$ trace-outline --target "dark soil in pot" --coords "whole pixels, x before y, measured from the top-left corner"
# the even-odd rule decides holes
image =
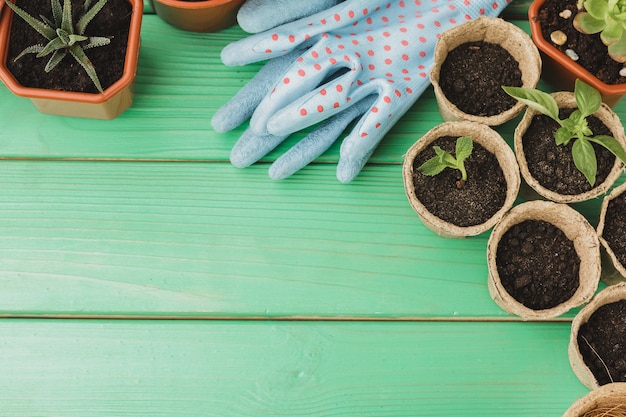
[[[573,141],[566,145],[557,145],[554,138],[555,133],[559,126],[555,121],[544,115],[535,115],[522,140],[524,153],[530,173],[543,187],[562,195],[574,195],[589,191],[602,182],[607,178],[615,162],[615,156],[605,148],[592,142],[597,158],[598,168],[595,186],[590,184],[582,173],[575,166],[571,152]],[[611,131],[595,116],[588,116],[588,123],[594,135],[612,135]],[[561,109],[559,115],[561,119],[568,117],[575,109]]]
[[[575,250],[573,242],[558,228],[550,223],[542,220],[526,220],[515,225],[505,232],[500,241],[497,250],[496,259],[498,272],[502,285],[511,296],[526,307],[536,310],[542,310],[552,308],[570,299],[576,291],[579,285],[579,275],[580,259]]]
[[[443,220],[461,227],[473,226],[484,223],[502,208],[505,202],[507,190],[507,185],[501,168],[496,157],[479,144],[474,141],[472,154],[465,162],[468,180],[460,187],[461,174],[458,170],[446,168],[443,172],[435,176],[426,176],[416,169],[427,160],[436,155],[431,146],[438,146],[454,155],[457,137],[445,136],[434,140],[427,150],[418,154],[413,163],[414,170],[413,181],[416,196],[431,213]]]
[[[551,44],[565,54],[568,49],[575,52],[578,57],[576,62],[606,84],[617,84],[626,83],[626,77],[619,76],[619,72],[624,66],[608,57],[607,48],[602,42],[599,34],[587,35],[577,31],[573,26],[572,22],[578,10],[576,4],[578,0],[546,0],[538,15],[543,37],[549,41],[553,32],[559,30],[566,34],[567,40],[563,45]],[[566,10],[570,12],[569,18],[560,16]]]
[[[76,92],[99,93],[87,74],[74,58],[68,55],[51,72],[47,73],[43,70],[50,57],[36,58],[35,54],[27,54],[14,63],[14,59],[25,48],[34,44],[41,43],[45,45],[48,41],[31,27],[22,19],[14,15],[12,21],[10,44],[7,66],[21,84],[26,87]],[[87,27],[86,36],[112,36],[111,44],[89,49],[85,52],[94,65],[103,88],[107,88],[121,78],[123,73],[132,9],[127,0],[109,0]],[[16,4],[35,17],[45,16],[52,20],[50,0],[27,1],[21,0]],[[72,11],[74,24],[83,12],[83,0],[72,0]]]
[[[577,341],[584,361],[601,386],[612,382],[626,382],[626,299],[600,306],[591,316],[588,321],[580,326]]]
[[[502,89],[502,85],[522,87],[522,75],[518,63],[507,50],[498,45],[482,41],[464,43],[449,52],[441,67],[439,83],[447,99],[465,113],[478,116],[494,116],[511,108],[516,104],[516,100],[506,94]]]
[[[602,236],[609,245],[615,256],[621,265],[626,265],[626,193],[622,193],[609,202],[606,210],[604,227],[602,232]]]

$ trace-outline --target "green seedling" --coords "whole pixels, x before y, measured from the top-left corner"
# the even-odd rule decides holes
[[[457,184],[457,188],[462,188],[467,180],[467,173],[464,164],[465,160],[471,155],[473,148],[472,138],[469,136],[465,136],[457,138],[455,149],[455,153],[456,157],[440,148],[439,146],[433,146],[436,156],[428,160],[418,167],[417,169],[425,175],[430,176],[435,176],[447,168],[458,169],[461,173],[461,179]]]
[[[574,27],[579,31],[586,34],[593,34],[600,33],[600,38],[604,44],[608,47],[608,54],[615,60],[619,62],[626,62],[626,0],[579,0],[578,5],[579,11],[574,18],[573,23]]]
[[[600,107],[602,102],[600,93],[593,87],[578,79],[575,83],[574,97],[578,107],[567,119],[561,120],[559,116],[559,111],[556,101],[550,94],[534,89],[519,87],[502,87],[508,94],[535,110],[555,120],[560,125],[555,134],[556,145],[568,145],[573,139],[572,148],[572,154],[575,166],[583,173],[589,183],[593,186],[596,182],[597,166],[597,161],[594,149],[590,142],[596,143],[606,148],[624,163],[626,163],[626,152],[616,139],[607,135],[600,135],[594,136],[588,125],[587,117],[595,113]]]
[[[47,44],[35,44],[24,49],[15,59],[15,62],[25,55],[32,53],[39,57],[51,56],[45,67],[45,71],[49,72],[53,69],[69,54],[77,61],[90,77],[99,92],[104,92],[93,64],[87,56],[84,51],[92,48],[106,45],[110,43],[110,37],[92,36],[85,36],[85,31],[88,25],[104,6],[108,0],[99,0],[91,7],[92,0],[85,0],[84,7],[85,12],[74,26],[72,19],[71,0],[65,0],[62,7],[60,0],[51,0],[52,20],[42,15],[39,21],[10,1],[5,4],[34,29],[48,40]]]

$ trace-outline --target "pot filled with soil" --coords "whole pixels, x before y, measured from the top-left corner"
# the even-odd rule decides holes
[[[113,119],[132,105],[138,59],[143,5],[143,0],[114,0],[85,2],[81,0],[30,1],[19,1],[15,4],[21,9],[19,17],[10,6],[5,5],[0,20],[0,78],[15,95],[29,98],[40,112],[48,114],[105,119]],[[27,15],[40,21],[39,30],[35,29],[26,21]]]
[[[534,0],[529,9],[529,20],[533,40],[541,53],[544,66],[543,77],[558,90],[567,91],[573,91],[575,79],[581,79],[600,91],[603,101],[613,108],[626,92],[626,71],[623,70],[624,64],[611,57],[608,52],[608,46],[603,42],[601,33],[587,34],[577,30],[574,26],[574,22],[579,12],[585,10],[577,7],[578,0]]]
[[[522,203],[511,210],[494,228],[488,241],[487,253],[488,267],[488,286],[491,297],[501,308],[526,320],[547,319],[556,317],[588,301],[596,291],[601,274],[599,244],[595,231],[583,216],[567,205],[548,201],[538,200]]]
[[[585,396],[574,402],[562,417],[626,417],[626,383],[611,383],[594,390]]]
[[[626,239],[623,238],[626,236],[626,182],[621,185],[613,189],[609,195],[604,197],[601,208],[599,222],[597,227],[597,231],[602,248],[603,266],[602,279],[609,284],[614,284],[626,280]]]
[[[411,206],[425,225],[439,235],[446,237],[463,237],[477,235],[493,227],[506,211],[512,207],[516,199],[521,181],[515,158],[511,149],[497,132],[485,125],[466,121],[443,123],[430,130],[409,149],[405,156],[403,167],[403,175],[405,192]]]
[[[169,24],[180,29],[195,32],[216,32],[232,26],[236,23],[237,13],[240,7],[245,0],[150,0],[154,10],[159,17]]]
[[[598,91],[579,81],[577,93],[565,92],[558,92],[549,95],[535,90],[532,94],[535,98],[542,94],[553,101],[552,105],[547,101],[540,106],[544,112],[537,111],[538,104],[526,101],[534,106],[528,108],[515,130],[514,137],[514,148],[523,179],[522,193],[527,199],[542,198],[557,202],[566,203],[585,201],[599,196],[607,192],[621,174],[623,166],[621,158],[626,158],[624,148],[626,144],[623,127],[619,118],[608,105],[601,102]],[[584,111],[577,103],[584,103],[585,108],[592,101],[598,105]],[[591,97],[595,92],[596,98]]]
[[[500,87],[504,85],[533,88],[538,84],[541,71],[541,60],[536,47],[528,35],[516,26],[499,18],[481,17],[446,30],[435,45],[434,58],[435,62],[430,76],[441,115],[445,121],[467,120],[494,126],[499,125],[511,119],[523,111],[523,106],[504,93]]]
[[[584,385],[591,389],[617,382],[626,382],[626,283],[620,283],[608,287],[598,293],[589,304],[584,307],[576,316],[573,321],[568,349],[570,363],[575,374]]]

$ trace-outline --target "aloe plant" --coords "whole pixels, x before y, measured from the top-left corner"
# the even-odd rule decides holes
[[[439,146],[433,146],[436,155],[419,166],[417,170],[428,176],[435,176],[447,168],[458,169],[461,173],[461,179],[456,186],[461,189],[467,180],[467,174],[464,163],[467,158],[471,155],[473,148],[473,142],[471,136],[464,136],[457,139],[455,147],[455,151],[456,157],[440,148]]]
[[[619,62],[626,62],[626,0],[579,0],[578,5],[580,10],[576,15],[573,21],[574,27],[579,31],[586,34],[593,34],[600,33],[600,37],[603,43],[608,46],[608,54],[615,60]]]
[[[555,99],[549,94],[536,89],[517,87],[502,87],[508,94],[537,111],[556,121],[560,126],[555,133],[555,140],[557,145],[568,145],[573,139],[572,148],[572,155],[575,166],[583,173],[590,185],[595,185],[597,170],[597,161],[594,149],[590,142],[596,143],[606,148],[624,163],[626,163],[626,152],[616,139],[607,135],[594,135],[588,125],[587,117],[595,113],[600,107],[602,102],[600,92],[577,78],[575,84],[574,97],[578,108],[570,114],[568,118],[563,120],[559,119],[559,110]]]
[[[52,19],[42,16],[38,20],[10,1],[5,4],[34,29],[48,40],[47,44],[37,44],[27,47],[16,57],[15,62],[27,54],[34,54],[38,57],[51,56],[45,67],[45,71],[49,72],[53,69],[69,54],[81,65],[99,91],[104,92],[93,64],[87,56],[84,50],[109,44],[111,38],[103,36],[86,36],[85,32],[88,25],[107,2],[107,0],[100,0],[91,6],[92,0],[84,0],[84,13],[74,26],[72,19],[71,0],[64,0],[63,7],[60,0],[51,0]]]

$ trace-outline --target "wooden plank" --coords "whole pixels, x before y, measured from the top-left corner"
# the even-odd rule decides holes
[[[1,158],[20,159],[79,159],[227,161],[233,144],[243,132],[245,125],[232,132],[219,134],[213,131],[210,125],[210,119],[217,109],[229,100],[260,68],[260,64],[253,64],[242,67],[226,67],[220,62],[219,53],[226,44],[244,36],[243,31],[236,27],[214,34],[200,34],[178,30],[168,25],[155,15],[145,15],[142,31],[142,44],[134,104],[127,112],[111,122],[44,115],[36,111],[29,100],[12,95],[4,85],[0,85],[0,128]],[[400,120],[378,147],[371,159],[371,163],[401,163],[405,151],[428,130],[442,122],[430,87],[406,115]],[[308,130],[295,134],[263,160],[273,161],[304,136]],[[337,162],[340,140],[329,151],[317,159],[318,163]],[[517,119],[497,129],[510,142]],[[626,114],[626,102],[617,109],[622,114]],[[527,21],[515,22],[527,30]]]
[[[288,181],[272,182],[266,178],[267,164],[239,171],[228,164],[4,161],[0,169],[0,315],[56,314],[91,315],[157,315],[258,317],[359,317],[382,318],[411,317],[508,317],[492,301],[487,292],[486,244],[488,233],[469,239],[444,239],[427,230],[413,212],[405,198],[399,165],[370,166],[350,185],[337,183],[333,165],[314,165]]]
[[[569,326],[563,323],[357,323],[288,322],[24,320],[0,320],[0,416],[23,417],[188,416],[428,416],[558,417],[573,401],[588,392],[571,371],[566,355]]]

